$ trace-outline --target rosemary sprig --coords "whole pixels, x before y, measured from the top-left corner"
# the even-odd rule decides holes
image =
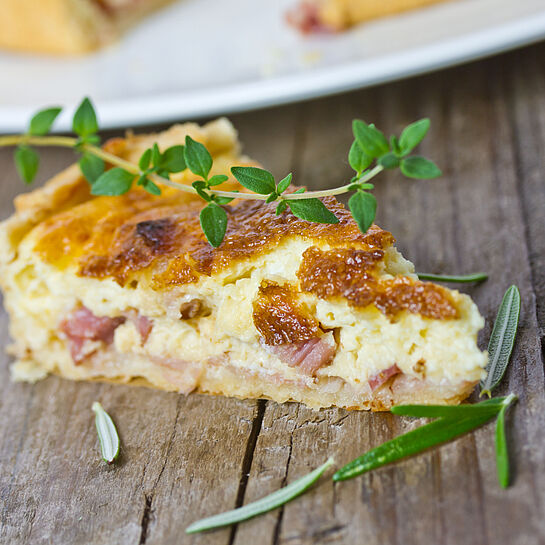
[[[300,478],[289,485],[261,499],[236,509],[213,516],[202,519],[190,525],[186,530],[188,534],[200,532],[217,528],[233,524],[244,521],[263,513],[270,511],[287,503],[301,494],[316,482],[326,470],[334,464],[334,460],[330,457],[325,463],[310,473]]]
[[[456,418],[469,417],[477,415],[497,414],[503,405],[504,398],[492,398],[476,404],[464,404],[456,406],[448,405],[400,405],[392,407],[390,410],[393,414],[405,416],[424,418]]]
[[[489,358],[489,362],[486,369],[487,373],[486,377],[481,383],[481,396],[486,394],[490,397],[492,391],[502,379],[510,359],[517,331],[521,304],[520,293],[516,285],[512,285],[507,290],[504,295],[497,314],[488,346]]]
[[[453,406],[448,408],[447,416],[443,416],[427,424],[384,443],[352,461],[337,471],[333,476],[333,481],[341,481],[356,477],[364,473],[382,466],[419,453],[430,448],[449,441],[481,426],[496,416],[508,398],[500,398],[498,403],[485,405],[484,412],[482,403],[464,406]],[[419,411],[408,409],[404,412],[404,407],[399,405],[397,414],[407,414],[420,416],[424,413],[421,406]],[[442,414],[436,412],[434,407],[428,415]]]
[[[116,428],[111,418],[103,408],[99,402],[93,402],[92,409],[95,414],[95,423],[100,444],[102,457],[109,464],[113,462],[117,457],[119,453],[119,447],[120,443]]]
[[[417,273],[417,275],[420,280],[433,281],[453,283],[463,283],[482,282],[488,279],[488,274],[480,272],[478,273],[473,273],[465,275],[440,275],[425,273]]]
[[[231,169],[233,176],[250,192],[224,191],[213,188],[229,178],[224,175],[209,176],[213,163],[213,158],[204,145],[188,136],[184,145],[178,145],[161,152],[156,144],[144,151],[137,165],[100,149],[99,127],[95,111],[90,100],[85,98],[74,113],[72,128],[77,137],[46,136],[61,110],[57,107],[40,111],[31,120],[26,134],[0,137],[0,146],[16,146],[15,161],[19,175],[27,183],[31,183],[38,171],[39,156],[31,146],[60,146],[72,148],[80,154],[79,165],[83,175],[91,185],[92,195],[121,195],[130,190],[135,183],[151,194],[160,195],[162,185],[198,195],[207,203],[200,214],[200,224],[207,239],[214,248],[222,243],[227,229],[228,215],[223,207],[235,198],[277,202],[276,213],[280,216],[288,207],[295,216],[306,221],[320,223],[338,223],[338,218],[318,199],[345,193],[352,193],[348,202],[351,213],[360,230],[365,233],[375,220],[377,200],[370,192],[375,186],[368,181],[384,170],[398,168],[406,177],[425,179],[434,178],[441,175],[439,168],[426,158],[409,155],[429,131],[430,121],[425,118],[406,127],[399,138],[392,136],[389,140],[373,125],[356,119],[353,123],[354,140],[348,154],[348,160],[355,173],[349,182],[339,187],[320,191],[290,191],[293,175],[289,174],[277,183],[271,173],[261,168],[236,166]],[[170,175],[187,169],[199,178],[190,186],[174,182]],[[106,163],[114,168],[106,170]]]

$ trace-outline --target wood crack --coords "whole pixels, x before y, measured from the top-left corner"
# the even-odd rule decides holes
[[[153,494],[148,494],[150,495],[145,495],[145,502],[144,509],[141,520],[141,532],[139,541],[139,545],[145,545],[148,535],[148,531],[152,508]]]
[[[242,464],[241,475],[239,483],[235,505],[235,508],[241,507],[243,504],[255,450],[258,438],[261,431],[266,408],[267,401],[260,398],[257,402],[257,407],[256,414],[252,423],[252,427],[248,439]],[[228,545],[233,545],[235,539],[238,525],[234,524],[231,528]]]

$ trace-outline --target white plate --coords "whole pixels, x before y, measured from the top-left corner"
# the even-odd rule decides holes
[[[536,41],[545,37],[545,0],[457,0],[364,24],[347,32],[335,35],[301,36],[285,23],[284,12],[298,0],[185,0],[159,12],[136,28],[115,46],[87,57],[66,59],[19,55],[5,52],[0,54],[0,131],[21,131],[34,111],[46,105],[57,104],[70,106],[59,120],[58,129],[68,128],[70,109],[86,95],[90,95],[98,107],[102,127],[124,127],[162,121],[172,121],[244,110],[304,99],[370,85],[459,63]]]

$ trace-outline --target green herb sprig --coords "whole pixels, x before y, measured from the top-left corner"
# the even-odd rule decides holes
[[[298,479],[287,486],[276,491],[261,499],[239,508],[199,520],[192,524],[186,529],[186,533],[191,534],[213,529],[233,524],[247,520],[263,513],[268,512],[285,504],[294,499],[305,491],[315,483],[322,475],[326,470],[334,464],[334,460],[330,457],[326,462],[308,474]]]
[[[460,436],[481,426],[496,416],[516,398],[512,393],[509,397],[497,398],[472,405],[452,406],[398,406],[391,409],[394,414],[416,417],[438,417],[436,420],[386,442],[357,458],[337,471],[333,476],[333,481],[340,481],[352,478],[382,466],[416,454]]]
[[[375,219],[377,203],[371,191],[375,186],[368,182],[383,170],[398,168],[408,178],[430,179],[441,175],[440,169],[430,160],[410,154],[426,135],[430,125],[429,119],[423,119],[405,127],[399,138],[393,136],[388,139],[376,126],[355,119],[352,126],[354,139],[348,154],[348,162],[356,173],[347,184],[332,189],[306,192],[303,187],[293,192],[291,172],[277,183],[272,173],[258,167],[234,166],[231,170],[232,176],[250,192],[224,191],[213,188],[228,180],[225,174],[210,175],[214,160],[204,145],[187,136],[184,145],[177,145],[161,151],[156,144],[144,151],[137,164],[132,163],[105,151],[100,147],[99,127],[95,110],[90,100],[85,97],[73,115],[72,129],[77,137],[55,136],[48,135],[62,108],[56,107],[42,110],[33,117],[25,134],[0,137],[0,146],[16,146],[15,162],[18,173],[25,183],[31,183],[38,172],[39,157],[32,146],[60,146],[72,148],[80,155],[78,162],[83,176],[91,185],[91,194],[112,196],[125,194],[136,184],[153,195],[160,195],[162,185],[198,195],[207,203],[200,213],[200,223],[205,236],[212,246],[217,247],[223,242],[227,228],[228,216],[224,206],[236,198],[276,202],[276,214],[280,215],[288,209],[297,217],[309,222],[335,224],[339,221],[320,199],[350,192],[348,207],[362,234],[367,231]],[[199,178],[190,186],[173,181],[170,176],[187,169]]]
[[[95,423],[100,444],[102,457],[107,463],[111,464],[118,456],[120,443],[116,428],[111,418],[99,402],[93,402],[92,409],[95,414]]]

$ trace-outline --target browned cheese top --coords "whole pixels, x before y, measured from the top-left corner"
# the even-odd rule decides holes
[[[267,345],[279,345],[287,343],[294,343],[304,341],[317,336],[320,330],[319,323],[296,299],[296,293],[289,287],[270,282],[264,282],[259,289],[258,295],[253,304],[253,320],[256,328],[259,332]]]
[[[226,236],[219,248],[210,247],[200,228],[199,215],[203,201],[173,190],[165,190],[162,196],[154,197],[137,188],[125,195],[117,197],[98,197],[52,217],[39,226],[38,241],[35,248],[44,260],[59,267],[76,266],[80,275],[98,278],[112,277],[121,285],[142,275],[150,276],[153,288],[158,289],[195,282],[202,275],[212,275],[230,266],[235,262],[257,256],[274,248],[279,242],[292,237],[303,237],[313,241],[326,241],[333,245],[349,245],[369,249],[382,249],[393,243],[391,234],[374,225],[365,235],[360,233],[348,211],[332,197],[323,200],[341,221],[335,225],[311,223],[297,218],[288,210],[279,216],[275,215],[275,205],[253,200],[239,200],[225,207],[228,214],[228,224]]]
[[[457,309],[447,289],[401,276],[387,280],[377,277],[376,266],[384,257],[384,251],[395,242],[391,234],[373,225],[366,234],[361,234],[348,211],[331,196],[322,200],[339,220],[339,224],[317,224],[298,219],[288,210],[277,217],[274,203],[240,199],[226,206],[228,225],[225,239],[218,248],[210,247],[202,232],[198,217],[204,201],[189,194],[168,188],[159,196],[152,196],[137,187],[125,195],[116,197],[97,197],[58,213],[43,222],[34,230],[35,250],[43,260],[61,269],[71,267],[82,277],[113,278],[121,285],[142,281],[157,291],[196,282],[203,276],[211,276],[242,260],[248,260],[274,249],[280,243],[290,238],[303,237],[314,245],[325,243],[337,249],[325,251],[312,247],[305,251],[298,275],[302,291],[312,293],[323,299],[345,297],[355,308],[373,304],[386,315],[392,316],[403,310],[438,319],[457,318]],[[268,291],[265,298],[276,300],[286,311],[288,298]],[[299,335],[293,327],[290,333],[279,333],[268,323],[272,335],[287,335],[294,343]]]
[[[300,281],[302,291],[312,293],[323,299],[342,297],[348,300],[354,307],[364,307],[373,304],[382,312],[388,316],[393,316],[403,310],[436,319],[456,318],[458,314],[456,306],[448,290],[432,283],[419,281],[405,276],[383,279],[379,278],[375,272],[376,264],[383,259],[384,253],[381,249],[367,250],[351,248],[339,248],[329,251],[322,251],[314,246],[305,251],[297,275]]]

